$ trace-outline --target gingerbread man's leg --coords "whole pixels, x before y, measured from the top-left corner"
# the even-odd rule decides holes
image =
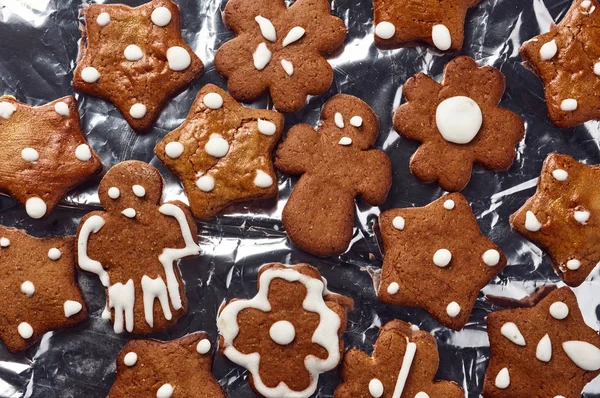
[[[150,327],[153,327],[153,308],[155,299],[158,298],[165,317],[168,321],[172,319],[172,315],[169,304],[169,300],[165,283],[161,276],[158,276],[155,280],[145,275],[142,277],[141,283],[143,292],[143,300],[145,317],[146,321]]]
[[[130,278],[126,284],[116,283],[108,288],[109,307],[115,309],[114,329],[115,333],[122,333],[124,322],[128,332],[132,332],[134,325],[134,314],[133,314],[135,299],[135,289],[133,281]]]

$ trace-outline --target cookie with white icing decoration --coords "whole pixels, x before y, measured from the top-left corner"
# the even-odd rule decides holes
[[[600,374],[600,338],[595,330],[586,325],[579,308],[576,296],[568,286],[553,291],[533,307],[496,311],[489,314],[486,321],[490,344],[490,360],[485,377],[483,396],[492,398],[553,397],[577,398],[581,396],[584,386]],[[505,331],[509,324],[521,338],[515,340]]]
[[[515,145],[523,139],[525,130],[523,121],[515,113],[497,107],[505,90],[505,78],[499,70],[490,66],[479,67],[473,59],[463,56],[450,61],[445,67],[443,80],[440,84],[421,72],[404,83],[403,91],[407,102],[400,106],[395,112],[393,121],[395,129],[404,137],[421,142],[420,146],[412,156],[410,162],[410,171],[419,179],[428,183],[436,181],[445,191],[461,191],[470,180],[472,168],[474,163],[489,170],[507,170],[511,165],[516,154]]]
[[[489,239],[483,235],[468,203],[461,193],[452,193],[439,199],[424,207],[385,210],[379,217],[378,225],[384,259],[377,298],[386,303],[403,306],[419,307],[429,312],[437,321],[457,331],[465,325],[469,318],[480,290],[492,280],[506,266],[506,258],[499,248]],[[405,223],[402,229],[395,228],[394,220],[401,216]],[[444,204],[451,199],[456,206],[449,210]]]
[[[3,160],[0,164],[0,192],[6,193],[25,206],[25,210],[29,216],[36,219],[41,218],[51,213],[67,192],[102,170],[101,161],[86,142],[81,129],[76,99],[71,96],[64,97],[39,107],[33,107],[20,102],[9,96],[0,96],[0,138],[2,142],[0,153]],[[4,108],[12,112],[2,113]]]
[[[335,96],[324,104],[318,131],[303,123],[290,129],[285,140],[280,145],[276,154],[275,165],[281,172],[301,176],[283,210],[282,221],[288,235],[293,244],[310,253],[322,257],[339,254],[347,249],[352,237],[355,211],[355,197],[360,196],[370,205],[379,205],[383,203],[391,186],[391,162],[387,155],[379,149],[371,149],[379,131],[379,122],[373,110],[363,100],[344,94]],[[349,121],[357,116],[361,118],[360,126],[355,126]]]
[[[84,93],[102,98],[113,103],[135,132],[144,132],[150,129],[165,104],[203,72],[204,65],[181,36],[181,25],[179,8],[173,0],[152,0],[136,8],[121,4],[93,4],[81,10],[86,22],[82,26],[82,38],[80,42],[80,56],[73,78],[73,87]],[[99,18],[100,15],[108,15],[108,19]]]
[[[278,194],[277,180],[272,159],[272,153],[283,132],[284,116],[278,112],[244,107],[223,90],[209,83],[201,89],[186,119],[182,125],[165,136],[156,146],[154,151],[158,158],[181,180],[195,217],[204,220],[209,219],[233,203],[242,201],[271,198]]]
[[[319,95],[327,91],[333,82],[333,70],[325,57],[342,46],[346,36],[346,27],[341,19],[331,15],[329,0],[298,0],[288,9],[284,0],[231,0],[226,3],[223,15],[224,22],[237,37],[221,46],[215,56],[215,67],[219,73],[228,79],[228,89],[232,96],[240,101],[250,102],[268,91],[276,109],[282,112],[293,112],[304,106],[308,95]]]
[[[168,397],[226,398],[225,392],[211,373],[213,351],[208,334],[204,332],[196,332],[174,340],[165,342],[151,339],[137,339],[129,341],[119,354],[116,360],[116,378],[107,398],[125,398],[136,397],[159,398]],[[204,350],[207,345],[208,351]]]
[[[77,233],[78,265],[80,269],[98,275],[106,291],[106,310],[110,313],[116,334],[126,331],[136,334],[143,334],[163,330],[175,324],[186,311],[187,304],[184,286],[178,267],[178,260],[199,254],[197,227],[187,206],[178,201],[161,203],[163,184],[162,177],[154,167],[139,161],[127,161],[118,164],[109,170],[99,185],[98,194],[105,211],[93,211],[82,218]]]
[[[433,381],[438,368],[439,360],[436,339],[427,331],[413,330],[410,324],[394,319],[381,328],[381,332],[374,345],[372,356],[355,348],[346,352],[340,371],[342,382],[335,390],[334,398],[342,398],[429,397],[460,398],[464,397],[463,389],[453,382],[445,381]]]
[[[600,193],[596,187],[600,172],[600,166],[589,166],[579,162],[567,155],[551,153],[546,159],[542,168],[536,192],[524,205],[511,216],[510,220],[512,227],[547,251],[557,274],[570,286],[578,286],[585,280],[600,260],[600,246],[595,243],[600,239]]]
[[[340,303],[339,296],[328,292],[319,272],[308,264],[301,264],[288,267],[282,264],[267,264],[260,268],[258,275],[258,293],[251,299],[233,300],[220,309],[217,324],[221,335],[220,344],[221,353],[233,362],[249,370],[251,387],[263,397],[276,397],[291,396],[299,398],[309,398],[316,390],[320,374],[336,368],[341,361],[344,347],[341,337],[346,327],[346,311]]]
[[[0,339],[11,353],[22,351],[34,344],[47,332],[76,325],[87,319],[87,310],[76,281],[75,270],[75,245],[73,236],[45,238],[41,239],[28,235],[22,230],[0,226],[0,299],[3,303],[0,318]]]

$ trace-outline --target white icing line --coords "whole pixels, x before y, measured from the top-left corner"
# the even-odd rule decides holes
[[[401,398],[412,364],[416,352],[417,346],[415,343],[411,342],[410,343],[407,338],[407,345],[401,368],[399,372],[392,398]]]

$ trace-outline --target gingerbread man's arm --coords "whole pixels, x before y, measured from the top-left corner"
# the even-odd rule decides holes
[[[98,275],[102,283],[105,287],[109,287],[109,278],[108,274],[101,263],[99,261],[91,259],[88,255],[88,244],[91,235],[99,232],[106,222],[99,212],[87,214],[82,220],[77,235],[77,246],[78,264],[81,269]]]
[[[288,174],[297,175],[307,172],[312,162],[312,157],[318,147],[320,136],[313,128],[305,124],[301,124],[290,129],[285,140],[280,144],[276,153],[275,166],[281,171]]]
[[[392,168],[390,159],[383,151],[376,149],[361,152],[353,165],[354,171],[356,192],[369,204],[374,206],[382,204],[385,200],[392,184]]]

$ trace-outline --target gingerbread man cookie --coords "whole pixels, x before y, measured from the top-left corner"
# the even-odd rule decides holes
[[[578,162],[569,156],[552,153],[545,160],[538,183],[537,192],[510,218],[511,226],[529,239],[537,243],[547,250],[551,257],[553,266],[557,274],[568,284],[572,286],[580,285],[600,261],[600,247],[597,243],[600,239],[600,193],[597,186],[600,175],[600,166],[588,166]]]
[[[199,254],[197,227],[187,207],[181,202],[161,203],[163,183],[162,177],[154,167],[140,161],[127,161],[114,166],[101,181],[98,192],[101,204],[107,211],[96,211],[88,214],[81,220],[77,234],[78,264],[81,269],[98,275],[107,292],[107,305],[103,317],[113,319],[115,333],[126,331],[137,334],[143,334],[163,330],[173,325],[186,311],[187,305],[184,287],[177,265],[180,259]]]
[[[318,131],[305,124],[294,126],[287,134],[287,139],[278,147],[275,163],[277,168],[285,173],[301,176],[283,210],[282,221],[290,240],[298,247],[312,254],[323,257],[344,252],[348,247],[352,237],[355,211],[355,197],[359,195],[370,205],[379,205],[383,203],[391,186],[391,161],[384,152],[370,148],[376,140],[379,128],[377,116],[367,104],[358,98],[347,95],[336,95],[325,104],[322,111],[322,120]]]
[[[117,358],[117,376],[107,398],[219,398],[226,398],[225,393],[211,373],[212,361],[212,345],[205,332],[196,332],[172,341],[164,342],[153,340],[132,340],[122,349]]]
[[[461,49],[463,44],[465,19],[468,9],[477,5],[482,0],[449,0],[432,2],[428,0],[373,0],[374,14],[374,38],[377,45],[386,48],[396,48],[414,42],[425,42],[442,51],[452,50],[457,51]]]
[[[143,5],[134,8],[121,4],[93,4],[84,9],[85,25],[82,30],[80,58],[74,72],[73,85],[79,91],[105,99],[111,102],[117,107],[134,131],[141,132],[148,130],[156,119],[165,103],[203,72],[203,64],[181,37],[179,7],[171,0],[153,0]]]
[[[324,57],[343,45],[346,34],[346,27],[341,19],[330,15],[330,3],[326,0],[298,0],[288,9],[284,0],[229,0],[225,8],[223,17],[227,26],[236,34],[236,38],[224,44],[217,52],[215,58],[215,69],[228,79],[228,90],[235,99],[242,101],[251,101],[268,91],[276,109],[282,112],[292,112],[298,110],[305,104],[307,95],[317,95],[326,92],[333,82],[333,69]]]
[[[483,396],[491,398],[517,398],[528,397],[579,398],[585,385],[600,374],[600,337],[596,331],[586,325],[578,306],[576,297],[569,287],[563,287],[552,292],[533,308],[504,310],[493,312],[487,317],[487,327],[490,343],[490,360],[485,377]]]
[[[282,134],[284,123],[283,115],[275,111],[246,108],[237,103],[229,94],[210,83],[201,89],[193,105],[187,118],[181,126],[167,135],[155,148],[155,155],[181,180],[190,202],[190,206],[195,217],[204,220],[211,218],[230,204],[245,200],[269,198],[277,195],[278,189],[272,159],[272,153]]]
[[[346,352],[341,368],[341,377],[343,381],[335,391],[334,398],[397,398],[403,397],[428,398],[464,398],[463,389],[453,382],[443,381],[433,381],[439,364],[436,340],[429,332],[421,331],[417,327],[398,320],[393,320],[381,328],[381,332],[374,346],[374,351],[372,357],[364,352],[354,348]]]
[[[551,27],[550,32],[538,36],[524,43],[520,51],[523,59],[529,63],[544,85],[546,102],[551,121],[558,127],[566,128],[575,126],[590,120],[600,118],[600,109],[597,104],[600,99],[600,48],[597,43],[600,39],[598,27],[600,23],[600,14],[597,9],[600,5],[596,0],[574,0],[570,9],[559,24]]]
[[[479,68],[473,59],[466,57],[458,57],[447,64],[444,71],[444,78],[441,85],[421,72],[407,81],[403,88],[407,102],[399,107],[394,114],[394,127],[404,137],[418,141],[422,144],[412,156],[410,162],[410,170],[418,178],[427,183],[437,181],[445,191],[461,191],[471,179],[472,164],[476,163],[490,170],[508,170],[516,156],[515,145],[523,139],[525,130],[523,121],[515,113],[497,107],[503,95],[505,88],[504,76],[498,69],[488,66]]]
[[[3,160],[0,164],[0,191],[9,195],[24,205],[28,215],[36,220],[50,213],[67,192],[101,170],[102,166],[101,161],[85,141],[80,124],[76,99],[71,96],[61,98],[41,107],[31,107],[16,100],[9,96],[0,96],[0,139],[2,143],[0,150],[0,156]]]
[[[75,278],[74,237],[60,237],[39,239],[28,235],[23,231],[0,226],[0,299],[2,303],[0,314],[0,338],[8,350],[13,353],[25,350],[36,342],[46,332],[62,328],[75,326],[87,318],[87,311]]]
[[[377,293],[380,300],[388,304],[419,307],[429,312],[437,321],[450,328],[458,330],[464,326],[469,318],[480,290],[506,266],[506,258],[497,246],[482,234],[470,207],[464,196],[459,193],[453,193],[439,199],[424,207],[387,210],[380,215],[379,228],[385,252],[380,284]]]
[[[220,346],[222,354],[235,363],[248,369],[252,388],[266,398],[284,397],[308,398],[316,391],[319,375],[337,367],[343,356],[343,342],[340,338],[346,327],[346,312],[335,295],[328,292],[319,272],[309,265],[303,264],[287,267],[282,264],[267,264],[260,268],[257,295],[251,299],[232,300],[220,310],[217,323],[221,335]]]

